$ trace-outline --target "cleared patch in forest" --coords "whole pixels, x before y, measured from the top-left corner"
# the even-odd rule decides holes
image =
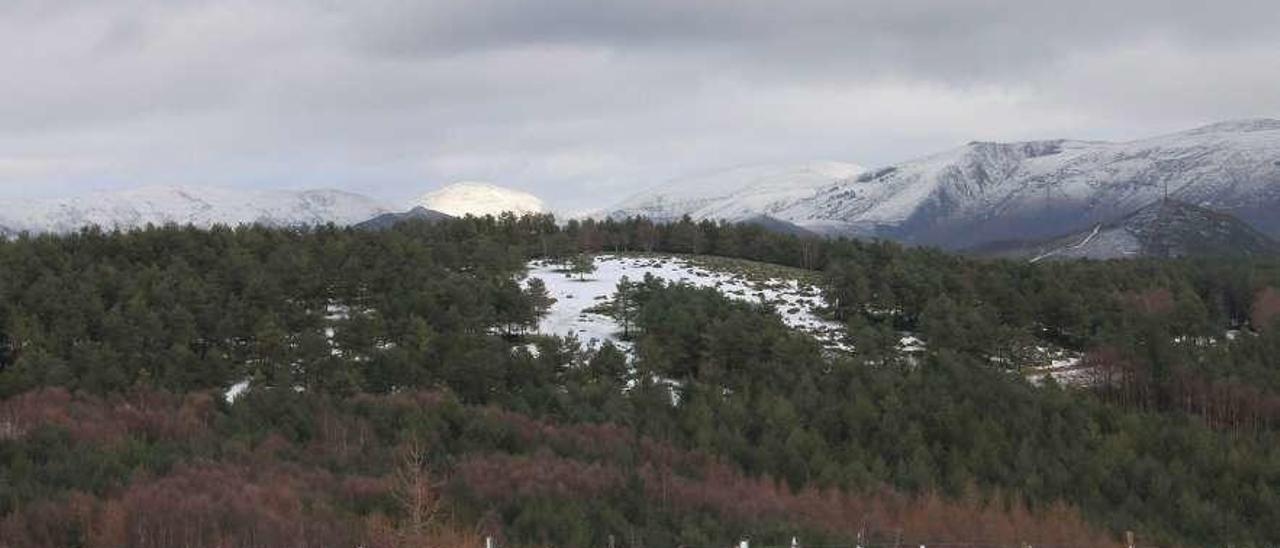
[[[729,298],[771,305],[787,325],[814,337],[828,349],[847,352],[852,351],[842,324],[825,319],[822,314],[828,306],[816,281],[816,273],[774,265],[714,257],[643,255],[600,255],[593,258],[596,271],[582,278],[564,271],[562,263],[539,260],[529,263],[529,277],[541,279],[545,284],[549,295],[556,300],[548,314],[540,320],[538,331],[545,335],[575,336],[584,343],[592,345],[610,341],[624,349],[630,346],[618,336],[622,328],[612,317],[591,309],[611,298],[623,276],[638,282],[648,274],[668,282],[685,283],[698,287],[713,287]]]

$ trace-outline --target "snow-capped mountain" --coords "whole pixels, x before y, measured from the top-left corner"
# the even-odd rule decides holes
[[[12,234],[23,231],[37,232],[66,232],[93,225],[109,229],[139,227],[148,224],[162,225],[170,223],[206,227],[216,224],[234,225],[259,224],[270,226],[297,226],[331,223],[345,225],[362,221],[388,210],[364,195],[335,190],[257,190],[204,187],[158,186],[108,192],[104,191],[66,198],[6,202],[0,205],[0,234]]]
[[[1160,200],[1114,222],[1101,224],[1072,234],[1035,243],[1014,242],[994,244],[972,251],[981,255],[1027,259],[1033,261],[1087,258],[1092,259],[1114,259],[1144,257],[1248,257],[1280,254],[1280,244],[1232,216],[1175,200]]]
[[[695,219],[722,219],[732,221],[740,221],[761,216],[791,220],[779,214],[814,196],[822,189],[835,186],[838,182],[852,180],[864,171],[862,167],[853,164],[833,162],[820,162],[803,165],[771,165],[742,167],[686,179],[682,178],[636,194],[608,210],[608,216],[615,218],[642,216],[658,221],[672,221],[688,215]]]
[[[1061,140],[1008,143],[975,142],[947,152],[865,173],[860,177],[828,187],[774,215],[812,230],[846,234],[880,236],[908,242],[961,248],[1010,239],[1038,239],[1062,234],[1118,219],[1162,198],[1166,189],[1177,200],[1230,214],[1275,237],[1280,232],[1280,120],[1259,119],[1220,123],[1180,133],[1124,143]]]
[[[461,217],[469,214],[477,216],[496,215],[509,211],[517,214],[536,213],[544,213],[548,209],[541,199],[528,193],[481,182],[459,182],[424,195],[419,199],[416,205],[453,216]]]

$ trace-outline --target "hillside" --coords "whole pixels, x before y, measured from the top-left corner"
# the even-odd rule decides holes
[[[760,214],[739,220],[739,223],[758,227],[773,233],[803,237],[822,237],[817,233],[795,224],[766,214]]]
[[[1176,200],[1161,200],[1113,222],[1103,223],[1082,231],[1037,242],[1012,242],[991,244],[971,251],[977,255],[1025,258],[1035,261],[1078,258],[1105,259],[1148,257],[1255,257],[1280,253],[1280,244],[1232,216]]]
[[[420,220],[430,222],[434,222],[453,218],[453,216],[433,210],[428,209],[421,206],[417,206],[405,212],[393,212],[383,213],[373,218],[354,224],[354,228],[365,230],[385,230],[399,223],[412,220]]]

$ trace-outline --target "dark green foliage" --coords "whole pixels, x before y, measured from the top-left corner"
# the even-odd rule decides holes
[[[745,532],[779,544],[798,531],[808,538],[847,543],[853,536],[848,514],[821,514],[820,489],[857,501],[885,492],[946,497],[950,516],[1002,516],[1023,504],[1051,516],[1062,500],[1108,531],[1138,530],[1145,540],[1189,544],[1265,544],[1280,541],[1280,454],[1274,429],[1280,383],[1280,331],[1273,320],[1280,269],[1273,263],[1173,261],[1043,264],[984,262],[881,242],[829,241],[773,234],[756,227],[692,222],[655,225],[644,220],[570,222],[561,228],[545,215],[402,223],[383,231],[156,228],[128,233],[86,232],[0,242],[0,462],[0,518],[77,492],[107,499],[192,463],[257,466],[347,479],[391,478],[398,449],[418,439],[435,474],[456,479],[447,486],[451,510],[523,544],[602,545],[607,543],[724,544]],[[639,279],[625,284],[610,313],[624,321],[634,358],[610,345],[586,351],[573,341],[527,335],[550,304],[543,286],[516,282],[528,258],[588,257],[584,252],[624,250],[709,253],[822,270],[832,317],[846,323],[859,351],[853,356],[833,354],[785,326],[767,306],[725,299],[714,291]],[[1010,358],[1037,344],[1081,351],[1120,380],[1088,391],[1032,386],[990,358]],[[367,496],[341,498],[323,513],[353,519],[400,512],[386,488],[369,488]],[[98,401],[97,413],[29,412],[59,393]],[[895,351],[902,330],[925,338],[929,350],[907,358]],[[742,496],[683,503],[663,497],[672,489]],[[248,378],[252,388],[231,405],[220,400],[222,389]],[[778,513],[741,514],[754,500]],[[159,404],[143,398],[150,393],[175,395]],[[925,511],[925,522],[956,523]]]
[[[0,244],[0,268],[7,280],[0,287],[0,322],[6,335],[0,378],[0,390],[9,395],[35,386],[58,385],[106,394],[140,383],[177,390],[223,387],[249,376],[267,385],[310,389],[385,390],[396,384],[425,384],[449,372],[440,365],[462,355],[501,360],[503,350],[487,343],[491,327],[513,332],[527,328],[545,303],[515,284],[510,275],[523,268],[523,251],[513,243],[474,233],[479,229],[461,222],[438,228],[427,226],[375,233],[320,228],[314,231],[156,229],[122,235],[89,231],[66,237],[45,236]],[[326,339],[332,329],[333,349]]]

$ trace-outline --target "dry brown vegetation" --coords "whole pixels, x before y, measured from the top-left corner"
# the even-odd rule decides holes
[[[357,440],[371,436],[362,420],[334,411],[316,419],[322,426],[311,444],[299,448],[277,435],[266,436],[250,452],[227,455],[221,461],[198,457],[159,474],[139,470],[124,486],[96,495],[76,490],[20,508],[0,520],[0,548],[62,546],[81,538],[89,547],[257,547],[366,546],[387,548],[484,545],[474,527],[458,527],[453,515],[446,511],[445,484],[426,462],[427,444],[413,437],[391,453],[390,472],[382,475],[336,474],[318,466],[285,458],[294,449],[338,463],[349,457]],[[731,524],[784,520],[799,527],[841,535],[897,536],[905,540],[967,539],[1012,544],[1024,542],[1104,546],[1112,540],[1084,522],[1075,510],[1060,503],[1035,511],[998,494],[951,500],[933,494],[911,497],[887,489],[855,495],[831,489],[793,490],[768,477],[749,477],[721,459],[636,435],[629,428],[608,424],[559,425],[496,408],[467,408],[478,420],[507,435],[531,453],[482,452],[465,455],[449,472],[449,484],[494,509],[535,497],[591,502],[611,495],[636,478],[649,505],[658,512],[705,512]],[[43,425],[57,425],[81,443],[110,445],[140,436],[194,444],[205,443],[219,410],[205,393],[179,397],[160,392],[141,391],[116,398],[99,398],[53,389],[29,393],[0,403],[0,415],[19,437]],[[357,396],[362,404],[431,411],[447,399],[437,392],[414,392],[381,397]],[[629,452],[636,452],[640,465],[628,468],[618,465]]]
[[[950,500],[933,493],[910,497],[885,488],[873,493],[852,494],[833,489],[808,489],[794,491],[768,477],[749,477],[715,457],[683,450],[643,437],[637,439],[630,430],[614,425],[558,426],[497,409],[488,409],[491,418],[510,425],[523,442],[543,448],[530,455],[489,454],[469,456],[457,466],[454,481],[483,500],[501,505],[514,504],[533,496],[587,500],[598,499],[625,488],[631,473],[636,474],[652,507],[673,512],[708,511],[728,521],[742,524],[784,519],[811,529],[854,537],[861,531],[869,536],[919,542],[943,539],[962,539],[1008,545],[1027,543],[1087,546],[1115,546],[1114,540],[1086,523],[1075,509],[1057,503],[1036,512],[999,494],[978,497],[976,490],[962,500]],[[606,456],[624,453],[628,447],[638,447],[644,464],[630,471],[604,460]]]

